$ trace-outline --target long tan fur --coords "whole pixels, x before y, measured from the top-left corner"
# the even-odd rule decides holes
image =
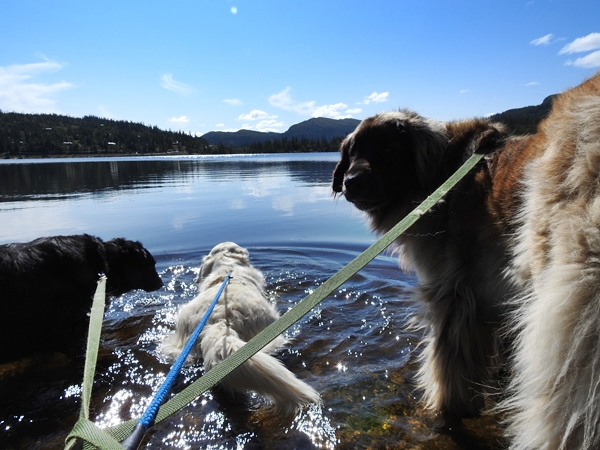
[[[600,449],[600,73],[579,86],[564,93],[555,100],[551,114],[540,125],[538,133],[526,141],[527,153],[530,159],[523,169],[520,184],[522,203],[517,211],[510,211],[516,225],[512,244],[513,258],[510,274],[520,287],[521,295],[517,300],[518,308],[512,323],[518,337],[515,345],[514,374],[511,387],[511,395],[504,405],[509,411],[509,433],[513,438],[513,449]],[[498,189],[505,188],[498,182]]]
[[[509,354],[509,387],[499,408],[507,413],[508,431],[513,449],[600,449],[600,72],[580,85],[558,96],[548,117],[540,125],[535,135],[510,140],[503,135],[502,127],[484,120],[475,120],[440,124],[406,110],[383,114],[364,120],[341,145],[341,159],[334,172],[333,188],[366,213],[374,230],[380,234],[388,230],[448,175],[470,152],[492,150],[485,162],[397,242],[404,266],[416,271],[420,281],[415,293],[417,309],[416,321],[424,330],[424,347],[419,378],[428,406],[450,417],[465,417],[484,409],[483,397],[496,382],[495,373]]]

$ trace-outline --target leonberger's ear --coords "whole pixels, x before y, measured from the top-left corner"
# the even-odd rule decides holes
[[[404,121],[398,124],[398,129],[407,135],[411,143],[412,149],[414,155],[416,176],[422,188],[428,189],[438,172],[438,168],[441,164],[444,152],[448,144],[448,137],[444,127],[439,123],[432,121],[427,121],[419,117],[410,121]]]
[[[474,136],[469,143],[469,153],[476,153],[487,154],[492,152],[505,143],[507,135],[505,128],[501,123],[490,123],[488,128]]]
[[[349,148],[351,144],[348,136],[340,145],[340,151],[341,159],[337,164],[334,170],[333,174],[332,189],[334,193],[338,193],[342,192],[344,179],[345,174],[349,168],[350,163],[349,152]]]

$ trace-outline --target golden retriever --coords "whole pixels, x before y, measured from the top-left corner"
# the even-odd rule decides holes
[[[191,354],[191,360],[202,359],[207,371],[243,346],[248,341],[273,322],[279,318],[279,314],[272,303],[265,299],[265,281],[262,273],[250,264],[249,251],[231,242],[224,242],[214,247],[202,262],[198,279],[199,294],[191,301],[180,308],[175,332],[167,337],[163,344],[162,353],[174,359],[178,356],[213,300],[227,274],[231,273],[232,278],[210,316]],[[320,403],[320,396],[313,388],[299,379],[271,354],[288,343],[284,336],[280,336],[223,379],[221,386],[232,393],[251,390],[273,401],[272,414],[288,415],[311,403]]]
[[[421,281],[416,289],[416,322],[424,329],[424,346],[418,378],[429,406],[450,420],[476,414],[484,408],[484,393],[493,392],[506,355],[511,355],[510,383],[500,408],[508,412],[508,431],[513,449],[595,449],[600,448],[600,72],[580,85],[558,96],[548,117],[540,125],[536,135],[507,139],[501,125],[482,120],[439,123],[407,110],[380,114],[364,120],[341,144],[341,159],[333,173],[333,189],[365,212],[375,232],[385,233],[446,179],[474,150],[490,154],[437,205],[396,241],[402,266],[415,271]]]

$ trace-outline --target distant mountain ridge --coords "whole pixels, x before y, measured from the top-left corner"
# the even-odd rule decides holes
[[[200,136],[211,145],[223,145],[231,147],[246,147],[251,145],[268,141],[280,140],[284,138],[303,138],[311,140],[328,140],[343,137],[352,132],[361,121],[357,119],[333,119],[320,117],[311,119],[292,125],[286,132],[262,132],[244,129],[234,132],[212,131]],[[510,134],[518,135],[535,133],[539,122],[549,114],[555,95],[550,95],[544,99],[540,105],[529,106],[512,109],[490,116],[490,120],[506,123]]]
[[[495,114],[489,117],[490,120],[504,123],[507,127],[510,134],[515,135],[519,135],[532,134],[536,132],[538,123],[549,115],[554,100],[558,94],[547,96],[540,105],[517,108],[508,110],[501,113]]]
[[[325,139],[328,141],[335,138],[343,137],[352,132],[360,122],[360,120],[347,118],[348,119],[333,119],[320,117],[310,119],[291,126],[288,130],[282,133],[274,132],[261,132],[250,130],[241,130],[234,132],[213,131],[200,136],[211,145],[216,145],[221,144],[232,147],[241,147],[248,146],[255,143],[259,143],[286,138],[302,138],[310,140],[320,140]]]
[[[202,154],[267,153],[283,153],[337,151],[341,140],[358,126],[360,119],[345,119],[313,118],[294,125],[282,133],[242,130],[235,132],[210,132],[200,137],[189,133],[168,131],[138,123],[88,116],[81,118],[52,114],[29,114],[0,111],[0,158],[15,158],[107,155]],[[512,109],[488,117],[493,121],[503,122],[511,135],[535,134],[539,122],[549,114],[556,94],[545,98],[542,104]]]

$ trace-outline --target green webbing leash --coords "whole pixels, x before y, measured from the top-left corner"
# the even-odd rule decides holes
[[[441,199],[479,162],[484,155],[475,152],[464,164],[433,193],[402,220],[362,253],[273,323],[239,349],[167,402],[159,409],[155,423],[158,423],[191,403],[251,357],[300,319],[312,309],[382,252]],[[101,429],[87,419],[87,412],[85,412],[86,419],[80,418],[72,432],[67,438],[67,448],[75,438],[79,438],[93,445],[89,447],[84,444],[84,448],[94,448],[123,450],[118,442],[125,439],[133,429],[138,420],[130,420],[112,428]],[[91,381],[90,385],[87,389],[91,390]]]

